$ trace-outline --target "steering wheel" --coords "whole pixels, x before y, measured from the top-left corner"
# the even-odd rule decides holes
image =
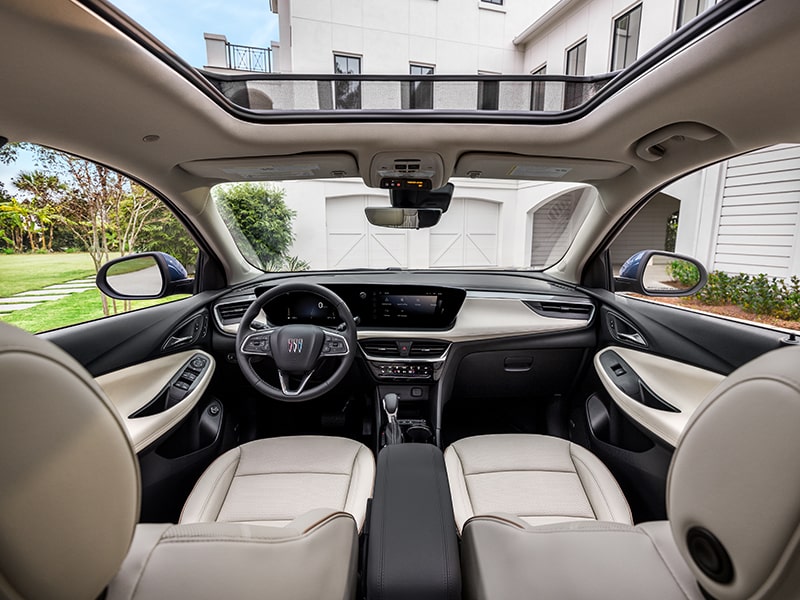
[[[257,297],[245,313],[239,325],[236,341],[236,358],[242,372],[247,380],[257,391],[271,398],[288,402],[302,402],[321,396],[341,381],[353,362],[357,340],[356,323],[348,307],[340,297],[326,288],[316,284],[297,282],[289,282],[277,286]],[[307,324],[270,325],[254,327],[254,321],[264,306],[277,297],[292,292],[309,292],[327,300],[333,307],[344,324],[336,329]],[[280,388],[268,383],[257,374],[251,361],[265,356],[272,357],[277,368]],[[328,379],[306,390],[309,381],[324,357],[340,359],[339,365]],[[300,383],[292,387],[292,378]]]

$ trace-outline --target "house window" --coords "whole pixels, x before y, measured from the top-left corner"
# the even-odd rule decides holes
[[[408,100],[406,103],[404,98],[404,109],[433,109],[433,81],[414,81],[408,82]],[[410,64],[410,75],[417,75],[428,76],[434,74],[434,67],[425,65]]]
[[[585,74],[586,49],[587,45],[586,39],[568,49],[566,55],[566,75],[581,76]]]
[[[545,103],[545,96],[546,82],[540,81],[532,81],[531,94],[530,111],[543,111]],[[547,70],[546,63],[540,67],[532,71],[530,75],[537,76],[545,75]]]
[[[678,14],[677,28],[680,28],[688,22],[693,19],[706,10],[712,7],[716,2],[716,0],[680,0]]]
[[[499,81],[478,81],[477,104],[477,110],[497,110],[499,106]],[[487,75],[498,74],[483,71],[479,71],[479,75]]]
[[[566,74],[573,76],[581,76],[585,74],[585,68],[587,43],[584,39],[583,41],[568,49],[566,55]],[[566,82],[564,88],[564,109],[566,110],[582,104],[584,100],[584,84],[576,82]]]
[[[611,71],[623,69],[628,66],[636,60],[639,42],[642,7],[641,4],[614,20],[614,28],[613,47],[611,65]]]
[[[335,93],[335,109],[361,109],[361,85],[360,81],[352,81],[344,80],[342,81],[335,81],[334,89]],[[361,57],[334,54],[334,67],[335,73],[340,74],[356,75],[361,74]]]

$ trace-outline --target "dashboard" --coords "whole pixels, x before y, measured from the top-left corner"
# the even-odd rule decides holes
[[[573,288],[526,275],[500,273],[424,272],[346,272],[341,274],[319,273],[274,277],[230,291],[214,303],[213,314],[218,331],[231,336],[236,335],[239,321],[255,297],[281,283],[296,281],[309,281],[326,287],[342,298],[358,321],[358,338],[362,339],[392,337],[436,339],[449,342],[476,341],[581,330],[590,326],[594,316],[594,303],[588,296]],[[276,298],[267,305],[258,319],[277,326],[302,323],[335,328],[341,322],[336,310],[327,300],[306,292],[294,291]]]
[[[562,348],[591,346],[594,342],[593,324],[595,309],[593,301],[580,291],[528,275],[400,272],[371,273],[350,272],[341,274],[319,273],[274,277],[234,290],[217,300],[213,308],[217,329],[228,335],[217,338],[217,350],[231,354],[239,322],[255,298],[284,282],[312,282],[329,289],[342,299],[357,321],[359,351],[374,380],[390,385],[433,384],[444,376],[445,366],[452,363],[451,377],[458,371],[458,381],[471,382],[473,377],[497,383],[501,390],[512,382],[531,384],[532,371],[525,377],[517,376],[520,351],[528,358],[537,352],[536,364],[545,364],[566,352]],[[296,289],[275,297],[264,307],[258,319],[271,326],[306,324],[335,328],[343,322],[332,302],[307,291]],[[513,349],[510,366],[504,362],[498,366],[492,362],[501,354],[506,360],[509,349]],[[570,366],[571,374],[577,366],[571,354],[556,363]],[[567,381],[569,376],[552,376],[550,368],[535,376]],[[477,360],[478,364],[463,371],[459,365],[462,360]],[[541,346],[557,350],[532,350]],[[502,383],[510,376],[515,381]]]
[[[440,287],[406,286],[381,286],[341,284],[325,286],[344,300],[361,327],[391,327],[421,329],[445,329],[452,326],[467,294],[463,289]],[[340,322],[336,309],[326,300],[308,292],[292,292],[278,297],[265,307],[265,314],[269,323],[280,326],[295,323],[334,326]],[[255,294],[259,295],[271,288],[265,286],[256,288]]]

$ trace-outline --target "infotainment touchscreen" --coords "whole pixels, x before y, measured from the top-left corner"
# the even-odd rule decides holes
[[[435,315],[441,296],[437,291],[424,294],[401,294],[378,292],[374,296],[376,318],[400,319],[426,315]]]

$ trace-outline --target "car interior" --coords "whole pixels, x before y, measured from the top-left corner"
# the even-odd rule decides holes
[[[114,6],[101,0],[3,0],[0,39],[3,61],[0,119],[1,141],[35,143],[108,166],[153,191],[175,214],[200,248],[192,277],[163,252],[145,252],[116,259],[99,269],[96,285],[109,297],[124,300],[186,295],[179,300],[34,335],[0,322],[0,400],[4,409],[0,451],[0,596],[7,598],[403,598],[784,599],[800,597],[800,436],[800,348],[788,331],[653,302],[653,296],[695,294],[708,276],[699,260],[659,251],[645,253],[616,273],[608,250],[629,222],[665,185],[711,164],[775,144],[800,143],[800,78],[791,76],[792,56],[800,56],[800,5],[792,0],[725,0],[609,80],[585,104],[557,113],[521,111],[270,110],[249,106],[270,81],[196,71]],[[525,180],[574,182],[581,191],[569,239],[560,237],[540,269],[347,268],[338,270],[267,271],[256,265],[221,216],[213,189],[228,182],[357,179],[373,189],[391,189],[391,205],[353,216],[380,226],[435,229],[459,182],[477,178]],[[689,261],[701,275],[690,289],[655,292],[644,274],[658,255]],[[131,259],[145,261],[149,279],[143,289],[130,276]],[[422,178],[399,172],[412,158],[420,161]],[[301,162],[318,165],[304,175],[291,171]]]

